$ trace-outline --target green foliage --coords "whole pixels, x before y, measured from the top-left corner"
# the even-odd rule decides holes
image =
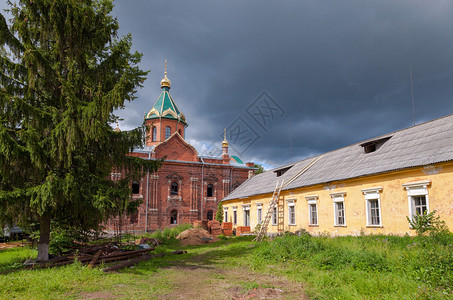
[[[40,224],[40,244],[48,244],[51,221],[86,231],[97,229],[99,224],[111,216],[134,211],[139,203],[129,202],[131,191],[130,182],[147,171],[154,172],[161,163],[128,156],[130,149],[142,146],[145,128],[141,127],[127,132],[115,132],[110,125],[118,119],[113,112],[124,107],[125,102],[134,100],[137,88],[141,87],[147,73],[138,68],[142,54],[132,51],[131,36],[118,37],[119,22],[111,15],[113,2],[104,0],[84,1],[75,0],[57,1],[36,0],[32,1],[8,2],[13,19],[9,25],[4,16],[0,13],[0,222],[25,226],[34,222]],[[110,181],[110,173],[115,169],[127,171],[119,181]]]
[[[259,174],[264,172],[264,167],[262,165],[258,164],[254,164],[254,167],[257,168],[259,168],[255,171],[255,175]]]
[[[419,236],[426,234],[438,236],[444,235],[449,232],[448,228],[444,221],[440,219],[440,217],[436,215],[436,210],[430,212],[424,211],[423,214],[417,214],[412,218],[406,217],[411,227],[416,231]]]
[[[384,236],[339,237],[333,238],[323,236],[315,237],[304,235],[300,237],[292,235],[285,235],[277,238],[272,241],[265,241],[258,244],[253,256],[252,265],[256,268],[269,263],[280,263],[301,264],[315,272],[336,272],[328,274],[341,274],[348,277],[354,276],[358,272],[364,276],[374,276],[378,273],[384,276],[393,276],[416,282],[421,287],[418,292],[424,294],[427,290],[436,292],[435,299],[445,294],[452,295],[453,291],[453,234],[443,232],[441,244],[437,235],[412,237]]]
[[[223,206],[221,201],[219,201],[215,217],[215,221],[216,220],[221,223],[223,222],[224,218]]]
[[[194,227],[190,224],[189,223],[185,224],[180,224],[176,226],[172,227],[168,227],[163,230],[164,231],[158,230],[154,231],[153,233],[149,234],[149,237],[157,239],[162,242],[160,243],[166,244],[170,241],[168,240],[174,240],[181,232]]]

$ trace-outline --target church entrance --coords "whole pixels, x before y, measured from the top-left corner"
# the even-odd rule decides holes
[[[170,224],[177,224],[177,218],[178,214],[177,210],[172,210],[170,214]]]
[[[207,220],[209,221],[213,220],[213,211],[211,210],[210,209],[207,213]]]

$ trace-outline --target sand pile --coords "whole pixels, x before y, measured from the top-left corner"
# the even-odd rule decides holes
[[[200,244],[211,243],[219,240],[215,237],[211,237],[211,236],[207,230],[200,228],[193,228],[195,229],[190,229],[183,231],[175,238],[181,240],[181,245],[185,246],[188,245],[196,245]]]

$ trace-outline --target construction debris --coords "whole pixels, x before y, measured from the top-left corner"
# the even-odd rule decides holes
[[[205,243],[210,243],[218,241],[218,237],[212,237],[207,230],[200,228],[192,228],[194,229],[189,229],[182,232],[175,238],[179,240],[180,240],[182,246],[193,245],[197,245]]]
[[[215,220],[212,220],[207,223],[208,227],[208,231],[209,231],[211,235],[216,236],[220,235],[222,234],[222,230],[219,222]]]
[[[61,256],[56,257],[44,262],[39,262],[28,260],[23,264],[27,267],[24,269],[49,268],[71,264],[77,261],[83,265],[88,265],[88,268],[105,263],[120,262],[119,264],[104,269],[105,272],[108,272],[120,269],[154,257],[159,257],[166,254],[152,255],[148,254],[156,248],[154,247],[160,243],[157,239],[143,238],[136,241],[137,246],[133,245],[132,246],[140,248],[137,250],[124,250],[114,243],[107,243],[100,245],[91,245],[79,242],[73,242],[81,247],[79,248],[73,247],[74,250]],[[174,254],[181,254],[187,252],[181,251],[175,251]],[[126,246],[130,247],[132,245],[126,245]]]
[[[222,233],[226,236],[232,236],[233,234],[233,226],[232,222],[223,222],[221,225]]]

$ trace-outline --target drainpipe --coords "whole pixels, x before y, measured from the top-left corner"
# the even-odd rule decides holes
[[[146,202],[145,220],[145,233],[147,233],[148,223],[148,219],[149,201],[149,169],[147,172],[147,178],[146,195],[147,195]],[[148,157],[149,161],[150,160],[151,152],[149,152]]]
[[[203,159],[201,156],[200,158],[202,162],[202,172],[201,189],[201,220],[203,220],[203,210],[204,194],[204,164],[205,164]]]
[[[228,194],[232,192],[232,180],[233,176],[232,178],[233,171],[233,167],[231,167],[230,172],[230,181],[229,188],[229,192]]]

